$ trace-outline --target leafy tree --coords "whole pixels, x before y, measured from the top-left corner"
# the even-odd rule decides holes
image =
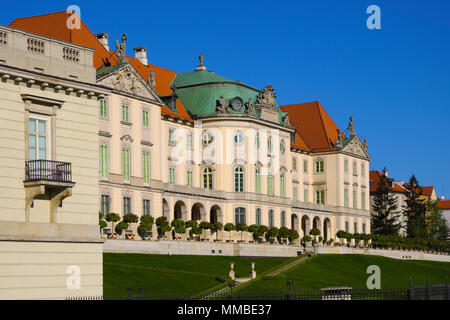
[[[194,228],[198,226],[198,222],[194,220],[190,220],[185,223],[186,228]]]
[[[229,240],[231,237],[231,231],[235,230],[235,227],[233,223],[227,223],[226,225],[225,223],[224,230],[228,232],[229,232]]]
[[[253,224],[249,226],[248,227],[248,232],[254,233],[254,232],[258,230],[258,225],[254,224]]]
[[[407,221],[407,233],[408,237],[423,238],[427,238],[428,234],[425,222],[426,209],[426,205],[424,200],[419,198],[423,195],[423,191],[416,178],[413,174],[409,181],[409,184],[405,185],[405,186],[408,191],[408,196],[406,200],[406,205],[403,206],[403,213],[406,217]]]
[[[269,231],[267,230],[269,230],[267,226],[263,225],[260,225],[258,228],[259,232],[263,235]]]
[[[391,188],[393,179],[387,177],[387,169],[384,168],[381,176],[374,193],[373,194],[373,213],[371,213],[371,229],[374,234],[385,235],[397,235],[401,227],[400,223],[398,221],[399,215],[400,215],[397,209],[397,196],[393,194]]]
[[[288,238],[289,234],[289,230],[288,228],[283,226],[282,228],[281,226],[278,232],[278,237],[285,239]]]
[[[114,224],[119,221],[120,221],[120,216],[118,214],[114,213],[108,213],[106,216],[106,221],[111,222],[112,222],[112,230],[116,230],[114,228]]]
[[[426,223],[429,235],[431,239],[436,240],[442,241],[446,241],[449,233],[449,231],[446,220],[443,216],[441,211],[438,206],[438,200],[429,200],[426,204],[427,213],[426,216]]]
[[[213,230],[216,234],[216,241],[218,236],[218,231],[219,231],[223,229],[223,224],[219,222],[216,222],[211,224],[211,230]]]
[[[197,236],[199,236],[201,233],[202,235],[203,229],[199,227],[193,227],[192,229],[192,233],[196,235]]]
[[[204,231],[205,230],[211,229],[211,223],[210,223],[206,221],[202,221],[201,223],[200,221],[199,227]],[[205,235],[203,231],[203,237],[204,239],[205,237]]]
[[[321,234],[320,230],[317,228],[312,228],[309,233],[311,235],[317,236]]]
[[[146,234],[146,233],[151,231],[154,223],[154,219],[152,216],[148,215],[142,215],[140,218],[140,223],[138,227],[138,233],[141,235]]]
[[[186,231],[186,229],[184,221],[180,219],[175,219],[171,222],[171,226],[173,227],[175,233],[178,234],[184,234]]]
[[[121,234],[122,230],[127,229],[129,227],[128,223],[127,223],[123,221],[122,221],[118,223],[115,229],[116,232],[120,234]]]
[[[248,230],[248,226],[244,223],[240,222],[241,223],[236,224],[236,230],[239,231],[240,231],[241,235],[241,241],[242,239],[242,235],[243,231],[247,231]]]
[[[156,223],[158,232],[160,235],[164,235],[166,231],[167,232],[172,230],[172,229],[169,224],[166,217],[164,216],[160,216],[162,217],[158,217],[155,222]]]
[[[99,221],[99,225],[100,229],[102,229],[106,227],[107,227],[107,223],[103,220],[100,219]]]
[[[132,213],[128,213],[123,216],[123,221],[127,223],[131,226],[132,223],[137,223],[139,220],[138,216]]]
[[[270,238],[276,238],[278,234],[279,231],[278,228],[274,227],[272,227],[267,231],[266,235]]]
[[[290,229],[289,232],[289,233],[288,237],[290,241],[291,241],[295,240],[299,238],[299,236],[298,232],[294,229]]]

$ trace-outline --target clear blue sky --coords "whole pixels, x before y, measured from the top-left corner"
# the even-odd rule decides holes
[[[313,1],[255,1],[233,0],[219,1],[81,1],[74,2],[52,1],[23,1],[20,6],[10,1],[3,4],[0,14],[0,24],[7,25],[15,18],[65,10],[70,3],[81,7],[81,18],[94,33],[105,32],[110,33],[110,47],[115,48],[115,41],[124,31],[128,36],[127,46],[129,56],[135,46],[147,46],[150,62],[179,72],[193,70],[198,63],[199,52],[204,54],[207,67],[219,74],[262,89],[269,82],[275,87],[279,105],[319,100],[338,125],[345,130],[349,115],[354,115],[356,131],[361,138],[366,137],[372,158],[371,169],[381,170],[385,166],[389,168],[390,176],[407,181],[413,172],[422,185],[434,185],[438,194],[450,199],[450,125],[450,0],[402,1],[329,0]],[[369,30],[366,26],[366,8],[373,3],[381,8],[381,30]]]

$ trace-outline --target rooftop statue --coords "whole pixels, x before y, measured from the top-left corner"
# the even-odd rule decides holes
[[[282,122],[283,120],[283,124],[285,127],[289,127],[290,125],[289,116],[288,118],[288,113],[286,113],[285,116],[284,115]]]
[[[253,115],[254,103],[253,105],[252,101],[250,97],[247,103],[246,104],[247,108],[246,112],[247,110],[247,115],[251,116]]]
[[[121,40],[121,44],[116,38],[116,50],[115,52],[117,56],[117,62],[118,64],[122,64],[130,61],[128,59],[126,56],[126,45],[127,35],[124,33],[122,36]]]
[[[228,99],[224,99],[223,95],[222,94],[218,100],[216,100],[216,112],[219,114],[224,114],[228,112],[228,110],[230,103]]]
[[[199,61],[200,63],[196,68],[197,71],[202,70],[206,70],[206,66],[203,63],[204,59],[204,55],[201,53],[200,52]]]
[[[150,86],[154,89],[155,89],[156,85],[155,71],[152,69],[149,74],[148,77],[147,81]]]
[[[263,104],[271,106],[275,106],[275,91],[271,85],[269,83],[262,91],[257,97],[256,103],[261,104]]]
[[[343,139],[341,135],[341,133],[339,129],[337,129],[337,134],[335,146],[337,148],[342,148],[343,146]]]
[[[349,136],[352,137],[356,136],[356,133],[354,129],[353,118],[353,116],[350,116],[350,119],[349,124],[347,129],[349,130]]]

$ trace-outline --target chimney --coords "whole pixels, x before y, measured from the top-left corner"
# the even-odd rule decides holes
[[[109,47],[108,40],[109,34],[105,33],[97,33],[96,36],[98,40],[104,47],[107,51],[109,51]]]
[[[135,49],[134,47],[135,57],[135,58],[139,60],[142,64],[147,65],[148,62],[147,57],[147,48],[145,47],[136,47]]]

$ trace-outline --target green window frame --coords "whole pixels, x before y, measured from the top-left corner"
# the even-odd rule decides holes
[[[298,200],[298,189],[297,187],[293,187],[293,200]]]
[[[306,187],[304,190],[304,202],[309,202],[309,191]]]
[[[122,148],[122,171],[123,181],[130,181],[130,150],[126,148]]]
[[[273,177],[272,173],[268,173],[270,174],[267,177],[268,193],[268,195],[272,196],[274,195],[273,190]]]
[[[108,147],[107,145],[101,145],[100,148],[100,173],[102,178],[108,178],[109,174],[109,170]]]
[[[186,183],[188,186],[192,186],[193,184],[192,175],[192,171],[188,170],[187,169],[186,176]]]
[[[129,106],[124,104],[122,106],[122,121],[125,122],[129,122]]]
[[[143,109],[142,116],[142,121],[143,121],[142,123],[143,127],[148,128],[149,128],[149,111],[147,109]]]
[[[172,146],[176,144],[175,143],[174,132],[175,132],[173,128],[169,128],[168,133],[168,144]]]
[[[148,152],[144,152],[142,153],[142,157],[143,165],[142,163],[143,173],[143,178],[144,184],[149,184],[150,182],[150,155]]]
[[[99,100],[100,108],[100,117],[105,118],[109,117],[108,116],[108,110],[107,103],[106,99],[101,99]]]
[[[349,200],[348,193],[348,189],[344,189],[344,207],[349,207]]]
[[[285,211],[282,211],[280,217],[280,221],[281,219],[280,223],[281,223],[280,227],[285,227],[286,225],[286,215]]]
[[[209,167],[205,167],[202,174],[203,176],[203,182],[202,184],[203,188],[208,189],[213,189],[213,170]]]
[[[244,168],[241,166],[237,166],[234,171],[235,185],[235,192],[244,192]]]
[[[316,190],[315,193],[315,203],[318,204],[325,204],[325,191],[323,190]]]
[[[304,173],[308,173],[308,160],[304,160],[303,163],[303,169]]]
[[[271,208],[268,213],[268,227],[271,228],[274,226],[274,212]]]
[[[357,206],[357,191],[355,190],[353,190],[353,208],[355,208],[356,210]]]
[[[363,209],[364,210],[366,205],[365,204],[366,200],[365,202],[365,195],[366,195],[365,191],[361,191],[361,209]]]
[[[280,175],[280,195],[281,197],[285,197],[286,193],[285,195],[285,176],[286,176],[285,172],[281,172]]]
[[[175,184],[176,181],[175,176],[175,168],[169,168],[169,183],[174,184]]]
[[[260,170],[261,169],[257,168],[255,170],[255,192],[257,193],[261,193],[261,175]]]
[[[293,171],[297,171],[297,159],[294,157],[292,157],[292,167]]]

